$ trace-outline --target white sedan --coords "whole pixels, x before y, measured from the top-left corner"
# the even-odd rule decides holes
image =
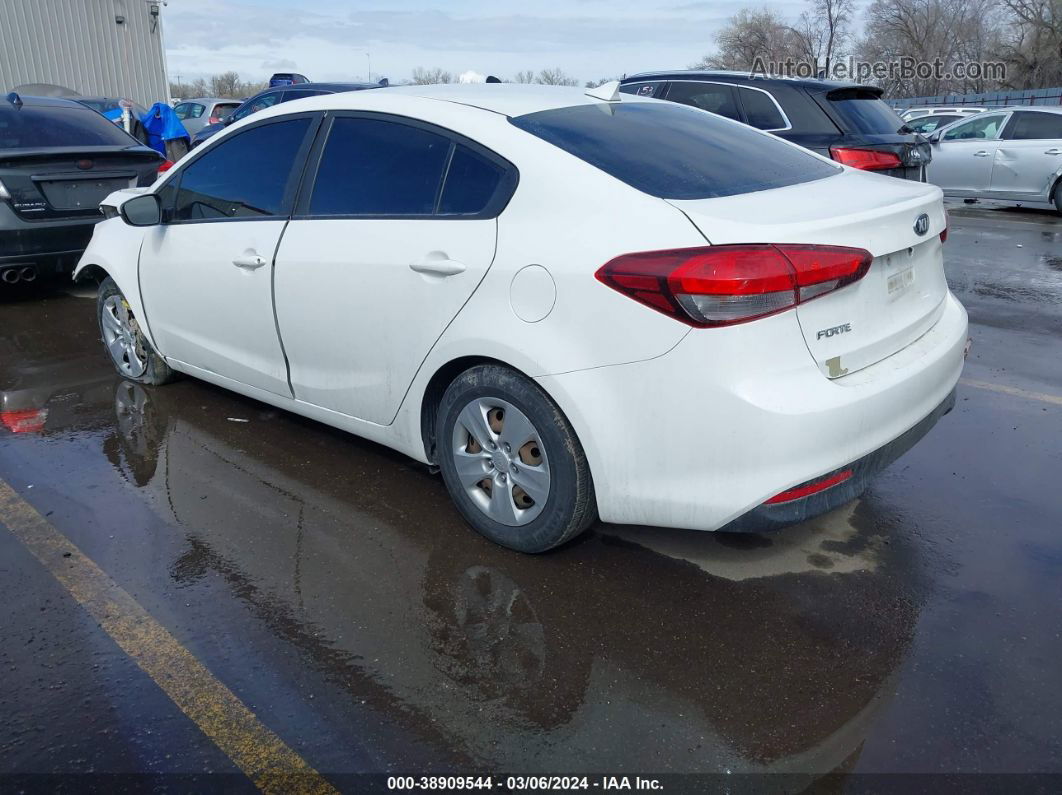
[[[577,535],[595,520],[712,530],[764,530],[802,521],[858,496],[872,476],[918,439],[952,405],[967,338],[967,313],[948,290],[941,262],[947,223],[939,188],[843,167],[766,133],[690,107],[618,94],[614,85],[592,90],[488,84],[418,87],[330,95],[284,104],[239,122],[181,161],[146,193],[118,192],[103,202],[105,214],[74,276],[100,280],[98,311],[103,341],[121,375],[144,384],[162,384],[180,372],[368,438],[438,467],[457,508],[477,531],[502,545],[528,552],[544,551]]]

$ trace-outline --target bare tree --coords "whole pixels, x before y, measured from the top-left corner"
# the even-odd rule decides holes
[[[526,71],[521,71],[516,74],[513,80],[514,83],[529,84],[535,82],[535,73],[531,70],[524,70]]]
[[[854,6],[853,0],[809,0],[811,7],[802,13],[792,30],[801,50],[801,60],[807,63],[823,69],[828,77],[836,56],[843,52],[850,38]]]
[[[210,77],[210,89],[211,95],[221,97],[235,97],[241,95],[241,82],[238,73],[233,71],[229,71]]]
[[[554,69],[544,69],[540,71],[535,79],[536,83],[547,85],[570,86],[578,86],[578,80],[569,76],[560,69],[556,68]]]
[[[415,85],[444,84],[454,82],[453,75],[449,72],[445,71],[440,68],[426,69],[422,67],[415,67],[412,72],[412,83]]]
[[[1007,87],[1022,89],[1062,85],[1062,0],[1002,0],[1006,27],[997,53],[1008,66]]]
[[[609,77],[588,81],[583,85],[587,88],[596,88],[607,83],[621,80],[622,78],[618,76],[613,77]]]
[[[782,63],[788,59],[799,60],[803,53],[802,43],[792,27],[773,11],[768,9],[752,10],[746,8],[741,10],[728,20],[727,24],[716,36],[717,52],[703,58],[690,68],[749,70],[758,62]]]

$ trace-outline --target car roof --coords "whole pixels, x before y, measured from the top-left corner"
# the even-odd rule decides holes
[[[391,86],[380,94],[417,97],[469,106],[511,117],[542,111],[579,105],[600,104],[602,100],[587,95],[585,88],[528,84],[494,83],[478,83],[474,84],[443,84],[416,86]],[[622,93],[618,98],[626,102],[651,100]]]
[[[94,112],[74,99],[18,95],[25,106],[36,107],[63,107]],[[12,104],[5,99],[2,103],[8,105]]]
[[[623,79],[621,83],[641,82],[648,80],[671,80],[716,79],[737,84],[798,86],[818,93],[842,89],[858,88],[881,93],[882,89],[877,87],[844,81],[811,78],[789,77],[778,75],[760,75],[742,71],[722,70],[675,70],[671,71],[644,72],[628,76]]]

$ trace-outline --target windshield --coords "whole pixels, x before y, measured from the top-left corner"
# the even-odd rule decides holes
[[[639,190],[661,198],[683,200],[722,197],[808,182],[839,174],[840,168],[780,139],[710,113],[667,102],[634,102],[590,104],[532,113],[510,119],[512,124],[562,149]]]
[[[0,149],[11,148],[28,148],[32,149],[91,146],[133,146],[139,143],[97,112],[77,107],[43,106],[24,105],[20,108],[6,103],[0,107]]]

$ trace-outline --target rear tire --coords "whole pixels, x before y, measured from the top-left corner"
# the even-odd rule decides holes
[[[128,380],[147,385],[162,385],[175,379],[176,375],[161,356],[155,351],[141,330],[138,322],[123,295],[112,278],[107,277],[100,284],[97,296],[97,317],[102,339],[109,356],[119,374]]]
[[[576,434],[561,411],[538,385],[521,374],[501,365],[479,365],[463,372],[447,388],[438,407],[436,455],[446,487],[461,514],[478,533],[499,544],[526,553],[544,552],[577,536],[596,519],[596,500],[588,462]]]
[[[1060,179],[1056,185],[1054,190],[1053,201],[1057,212],[1062,216],[1062,179]]]

